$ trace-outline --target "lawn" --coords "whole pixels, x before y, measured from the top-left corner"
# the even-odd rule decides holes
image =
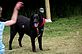
[[[9,27],[7,27],[5,28],[3,40],[6,47],[6,52],[4,53],[9,54],[82,54],[82,16],[75,16],[77,17],[62,18],[60,18],[55,20],[54,19],[52,23],[46,23],[45,26],[43,36],[43,51],[40,51],[38,47],[38,42],[36,39],[36,46],[37,52],[32,52],[31,48],[31,44],[29,36],[25,35],[24,36],[22,41],[23,47],[19,47],[18,42],[18,36],[19,38],[18,34],[16,35],[13,41],[12,48],[13,46],[13,50],[8,50],[8,46],[9,36]]]

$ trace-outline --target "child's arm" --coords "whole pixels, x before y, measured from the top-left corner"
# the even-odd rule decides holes
[[[9,26],[16,23],[18,14],[18,12],[23,5],[23,3],[21,2],[17,2],[17,3],[13,11],[13,13],[11,19],[11,20],[6,21],[5,24],[7,26]]]

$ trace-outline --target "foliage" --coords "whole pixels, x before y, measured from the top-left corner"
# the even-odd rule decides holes
[[[57,17],[68,17],[73,16],[82,15],[82,0],[75,0],[77,1],[73,0],[53,0],[55,1],[50,0],[51,8],[52,18]]]
[[[63,17],[61,18],[65,17],[68,17],[73,16],[82,15],[82,0],[50,0],[50,4],[51,14],[52,18],[61,17],[59,18]],[[36,1],[34,0],[22,0],[24,3],[24,10],[21,11],[20,14],[30,17],[31,16],[31,12],[32,13],[36,10],[37,10],[41,7],[43,7],[46,11],[45,7],[45,0],[39,0],[41,1],[37,0]],[[18,0],[7,0],[3,1],[5,0],[0,0],[0,4],[3,8],[3,14],[2,12],[3,18],[11,19],[10,18],[12,14],[13,9],[15,5]],[[45,11],[44,17],[46,14],[46,13]]]

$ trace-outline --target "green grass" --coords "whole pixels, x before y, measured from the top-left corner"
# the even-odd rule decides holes
[[[31,45],[30,38],[26,35],[25,34],[22,41],[23,47],[19,47],[18,42],[18,33],[16,36],[13,41],[12,48],[13,46],[13,50],[8,50],[8,46],[9,36],[9,27],[7,27],[5,28],[3,40],[6,47],[6,54],[82,54],[82,16],[75,16],[77,17],[62,18],[56,20],[51,23],[46,23],[45,26],[43,36],[43,51],[40,51],[38,47],[38,43],[36,39],[36,46],[37,52],[32,52],[31,47]]]

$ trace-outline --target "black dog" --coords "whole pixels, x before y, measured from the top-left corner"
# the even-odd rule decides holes
[[[22,47],[21,41],[23,37],[24,33],[30,36],[32,45],[32,49],[35,53],[36,49],[35,44],[35,38],[38,37],[38,41],[40,50],[42,50],[42,37],[44,28],[44,24],[45,20],[41,15],[42,14],[34,14],[30,17],[32,18],[28,18],[24,16],[20,16],[22,15],[18,16],[18,18],[16,24],[12,25],[10,28],[10,35],[9,46],[9,50],[12,50],[12,43],[13,39],[18,31],[19,37],[18,42],[19,40],[19,46]]]

